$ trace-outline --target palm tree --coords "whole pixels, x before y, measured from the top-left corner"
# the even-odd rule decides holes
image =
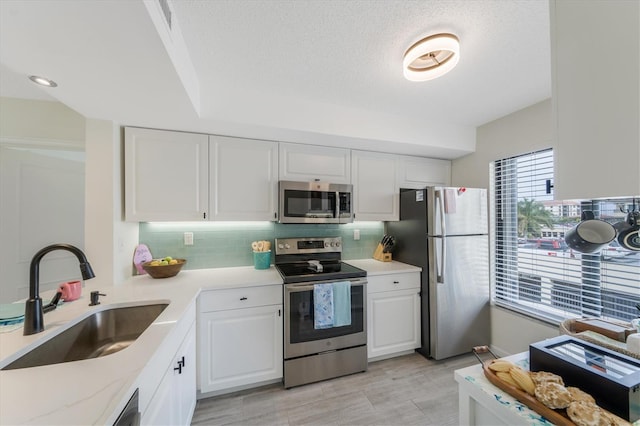
[[[518,237],[536,237],[540,236],[542,227],[553,228],[552,214],[544,208],[543,204],[533,199],[530,200],[526,198],[518,202]]]

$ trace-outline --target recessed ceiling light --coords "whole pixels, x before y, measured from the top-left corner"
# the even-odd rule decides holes
[[[32,75],[28,77],[30,78],[29,79],[37,84],[48,87],[57,87],[57,83],[52,80],[42,77]]]
[[[405,78],[411,81],[427,81],[441,76],[445,74],[455,67],[459,60],[459,40],[455,35],[447,33],[442,33],[429,36],[420,40],[411,46],[404,54],[403,66]]]

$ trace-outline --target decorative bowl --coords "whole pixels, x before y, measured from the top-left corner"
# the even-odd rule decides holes
[[[152,266],[151,262],[146,262],[142,264],[142,268],[153,278],[165,278],[172,277],[178,274],[181,269],[186,262],[186,259],[174,259],[178,262],[174,264]]]

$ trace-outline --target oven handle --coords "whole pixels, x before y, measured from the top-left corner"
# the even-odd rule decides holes
[[[341,282],[339,281],[331,281],[327,282],[317,282],[313,284],[306,283],[294,284],[286,284],[286,288],[289,292],[293,292],[312,291],[314,288],[314,284],[325,284],[335,282]],[[363,286],[368,283],[366,279],[358,279],[356,280],[349,280],[351,287],[358,286]]]

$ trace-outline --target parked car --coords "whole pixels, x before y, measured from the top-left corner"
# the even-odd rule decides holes
[[[558,250],[565,251],[569,248],[563,238],[541,238],[528,241],[535,243],[535,247],[539,249],[550,250]]]
[[[601,259],[604,260],[620,259],[628,256],[632,256],[638,253],[634,251],[629,250],[623,247],[614,239],[606,248],[602,249],[601,254]]]

